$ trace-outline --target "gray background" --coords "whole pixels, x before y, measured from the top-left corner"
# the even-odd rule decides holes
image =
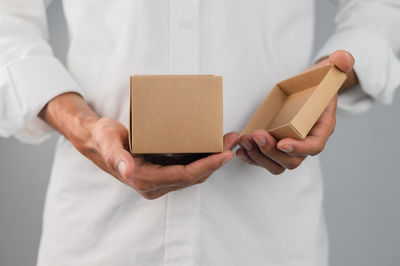
[[[349,118],[339,118],[335,133],[331,138],[322,157],[326,193],[325,202],[331,242],[331,266],[400,266],[400,208],[398,204],[400,200],[400,175],[397,171],[397,165],[400,161],[397,155],[400,148],[400,128],[397,117],[400,111],[400,99],[398,94],[392,106],[376,106],[367,113]],[[45,194],[54,151],[56,136],[40,146],[30,146],[22,144],[13,139],[0,139],[0,266],[12,266],[32,265],[35,263],[41,228],[41,218]],[[65,33],[65,26],[60,1],[57,0],[48,8],[51,40],[57,57],[64,58],[67,40]],[[317,0],[316,51],[334,30],[333,19],[337,7],[328,1]]]

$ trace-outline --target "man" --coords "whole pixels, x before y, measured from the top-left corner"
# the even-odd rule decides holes
[[[224,135],[224,151],[184,166],[178,165],[162,167],[145,161],[142,156],[132,156],[127,150],[129,76],[136,74],[165,74],[208,73],[222,75],[224,79],[224,114],[225,132],[240,130],[261,101],[276,82],[305,70],[309,64],[313,39],[313,1],[247,1],[175,0],[63,1],[70,35],[70,46],[66,69],[55,59],[47,42],[45,3],[41,0],[3,0],[0,4],[0,79],[1,101],[0,132],[2,136],[15,136],[23,141],[39,142],[55,129],[63,135],[58,142],[53,169],[47,195],[38,265],[229,265],[320,266],[327,265],[327,242],[322,207],[321,174],[318,157],[306,157],[321,152],[334,127],[337,98],[332,101],[305,140],[284,139],[278,142],[265,131],[257,131],[252,135],[239,138],[236,132]],[[395,0],[359,1],[338,1],[337,29],[313,61],[320,65],[332,62],[348,74],[349,78],[339,97],[339,107],[353,113],[363,111],[375,100],[388,103],[400,81],[400,62],[395,56],[400,47],[400,37],[396,30],[400,23],[400,2]],[[242,160],[233,160],[233,148],[239,143],[237,154]]]

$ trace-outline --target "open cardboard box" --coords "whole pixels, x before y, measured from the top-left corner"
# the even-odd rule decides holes
[[[131,153],[140,154],[199,154],[217,153],[223,151],[223,102],[222,77],[211,75],[143,75],[143,76],[131,76],[130,113],[129,144]]]
[[[304,73],[278,83],[272,90],[259,107],[246,125],[241,134],[252,134],[255,130],[260,129],[266,130],[277,139],[282,139],[286,137],[301,139],[305,138],[324,110],[343,84],[347,77],[345,73],[341,71],[334,65],[330,64]]]

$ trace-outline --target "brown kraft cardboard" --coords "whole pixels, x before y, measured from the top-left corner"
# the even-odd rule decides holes
[[[298,139],[305,138],[324,110],[343,84],[347,77],[345,73],[332,64],[330,64],[309,71],[280,82],[271,91],[253,115],[240,134],[251,134],[258,129],[263,129],[267,131],[278,140],[287,137]]]
[[[223,152],[223,110],[222,77],[211,75],[142,75],[142,76],[131,76],[129,144],[131,153],[140,154],[214,153]]]

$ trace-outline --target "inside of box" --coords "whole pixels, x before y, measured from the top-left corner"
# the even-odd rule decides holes
[[[186,165],[211,155],[211,153],[193,153],[187,154],[179,153],[175,153],[173,154],[143,154],[145,160],[153,164],[162,165],[162,166],[175,165]]]
[[[266,130],[272,130],[288,124],[294,117],[309,98],[315,90],[317,86],[311,86],[313,87],[306,88],[299,91],[292,92],[289,94],[285,93],[286,97],[283,97],[280,103],[280,107],[276,114],[267,127]],[[282,90],[279,86],[276,87]]]
[[[308,71],[280,82],[275,86],[257,109],[240,134],[251,134],[258,129],[264,129],[274,134],[279,137],[289,134],[296,135],[302,137],[302,132],[298,131],[296,119],[303,117],[314,106],[308,104],[308,100],[312,98],[317,91],[318,86],[329,72],[333,65],[328,65]],[[304,121],[305,124],[311,121]]]

